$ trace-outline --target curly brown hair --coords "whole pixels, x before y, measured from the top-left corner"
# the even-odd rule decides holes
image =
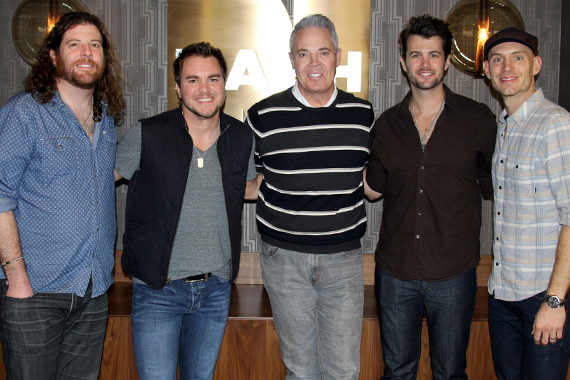
[[[122,73],[116,60],[114,45],[101,20],[92,14],[84,12],[73,12],[63,15],[45,39],[37,55],[37,62],[24,82],[26,91],[32,94],[35,100],[41,103],[49,103],[57,90],[57,76],[55,67],[50,56],[50,50],[54,51],[57,55],[64,35],[66,31],[78,25],[92,24],[101,32],[105,64],[105,68],[102,78],[96,83],[93,98],[93,117],[96,122],[101,121],[105,104],[107,104],[107,114],[114,118],[117,125],[122,123],[124,114],[125,100],[123,89]]]

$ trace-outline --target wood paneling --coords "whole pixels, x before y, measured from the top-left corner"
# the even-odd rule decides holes
[[[286,370],[280,358],[278,338],[274,326],[269,300],[262,285],[241,284],[233,287],[229,315],[230,315],[216,367],[215,380],[279,380],[285,378]],[[132,286],[125,276],[123,280],[118,280],[109,291],[109,318],[101,368],[100,380],[137,380],[137,375],[131,341],[130,309],[132,294]],[[491,257],[484,257],[478,269],[479,284],[469,346],[467,352],[467,372],[470,379],[479,380],[495,380],[488,329],[487,317],[488,311],[486,282],[491,266]],[[382,352],[373,285],[366,285],[365,292],[364,317],[362,331],[360,380],[378,380],[383,372]],[[431,380],[431,370],[429,354],[429,335],[426,322],[424,320],[421,341],[422,350],[418,373],[418,380]],[[248,281],[256,282],[255,256],[251,253],[249,262],[252,268],[249,272]],[[372,255],[364,255],[364,264],[373,275]],[[4,367],[0,364],[0,380],[5,380]]]

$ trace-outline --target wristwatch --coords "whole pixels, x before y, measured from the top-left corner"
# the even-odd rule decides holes
[[[565,301],[561,299],[557,296],[553,295],[546,295],[545,300],[549,307],[554,308],[558,308],[564,306],[565,302]]]

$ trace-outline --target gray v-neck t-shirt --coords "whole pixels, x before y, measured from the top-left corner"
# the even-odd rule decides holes
[[[195,148],[193,153],[179,221],[171,256],[168,276],[170,280],[174,280],[198,274],[211,272],[219,277],[228,279],[230,275],[230,267],[231,249],[220,165],[217,153],[217,141],[205,152]],[[141,146],[141,126],[140,122],[133,125],[127,132],[118,145],[117,150],[115,169],[123,178],[130,179],[135,171],[139,169]],[[251,180],[256,177],[256,173],[253,156],[255,148],[252,148],[248,166],[247,180]],[[203,158],[203,167],[198,167],[198,157]],[[134,283],[143,283],[139,279],[133,278]]]

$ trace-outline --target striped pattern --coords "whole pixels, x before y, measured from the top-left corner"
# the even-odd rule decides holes
[[[280,247],[304,251],[302,246],[310,246],[306,252],[331,253],[338,246],[348,242],[358,240],[365,231],[366,221],[362,175],[371,147],[371,129],[374,119],[371,104],[339,90],[337,97],[330,107],[309,108],[296,101],[290,89],[266,99],[255,105],[249,110],[247,119],[256,136],[256,164],[258,171],[264,175],[257,206],[257,222],[262,238]]]
[[[539,89],[509,118],[504,111],[501,116],[495,154],[493,158],[493,183],[495,192],[494,215],[495,229],[494,250],[495,257],[492,274],[489,280],[489,292],[495,292],[495,298],[510,301],[522,300],[547,289],[555,259],[556,249],[561,225],[570,225],[570,114],[560,107],[544,98],[543,92]]]

